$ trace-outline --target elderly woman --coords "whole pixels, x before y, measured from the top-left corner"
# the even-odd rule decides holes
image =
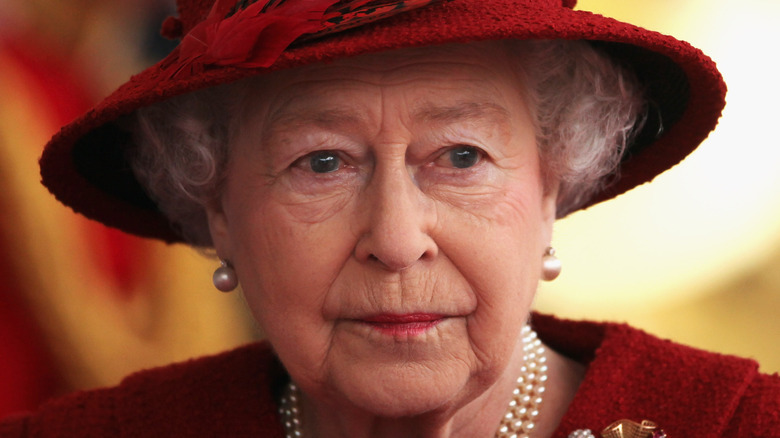
[[[0,425],[1,436],[545,437],[777,437],[780,407],[780,379],[759,374],[753,361],[714,355],[661,341],[625,326],[565,321],[529,313],[539,279],[553,280],[561,269],[551,245],[554,220],[648,181],[692,151],[717,123],[726,90],[711,60],[684,42],[572,8],[574,1],[547,0],[357,1],[179,1],[180,18],[166,21],[164,31],[183,40],[167,59],[139,75],[53,139],[41,160],[44,183],[65,203],[81,213],[131,233],[213,249],[221,261],[212,278],[220,291],[240,287],[267,341],[220,355],[132,375],[117,387],[72,395]]]

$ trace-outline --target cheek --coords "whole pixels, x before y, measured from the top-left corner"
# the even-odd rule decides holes
[[[282,304],[312,307],[321,302],[330,285],[338,274],[340,267],[351,254],[350,235],[346,226],[339,226],[333,218],[328,221],[313,224],[291,220],[287,210],[274,208],[259,212],[248,220],[245,231],[238,233],[241,241],[235,264],[250,303],[254,307],[263,307],[265,311]]]
[[[351,255],[354,244],[345,216],[350,216],[348,202],[337,209],[331,208],[327,220],[311,223],[307,219],[311,216],[301,215],[302,206],[279,203],[266,192],[253,199],[266,199],[266,202],[244,202],[231,213],[231,238],[234,247],[233,262],[240,279],[247,303],[255,319],[288,365],[321,363],[326,353],[330,330],[329,322],[323,316],[323,306],[332,284],[345,262]]]
[[[490,281],[490,277],[487,272],[498,271],[503,273],[502,277],[520,277],[520,273],[530,264],[540,263],[543,249],[540,236],[545,226],[542,211],[542,189],[540,184],[518,179],[505,184],[503,189],[494,193],[488,198],[458,205],[440,203],[437,210],[439,221],[435,233],[435,239],[444,252],[454,260],[461,260],[466,274]],[[538,275],[524,275],[532,280],[538,279]]]
[[[489,362],[501,357],[505,359],[527,317],[538,283],[541,270],[542,245],[540,237],[544,225],[541,212],[542,197],[541,189],[527,190],[528,182],[518,180],[488,202],[482,203],[467,211],[451,208],[442,208],[437,240],[443,253],[447,255],[472,288],[477,302],[477,308],[468,321],[469,336],[480,361]]]
[[[354,209],[354,189],[345,185],[338,185],[326,195],[308,196],[304,193],[290,190],[285,179],[264,178],[245,169],[249,166],[240,166],[233,172],[235,176],[228,184],[225,200],[225,209],[228,226],[232,261],[240,276],[243,287],[248,296],[255,294],[267,302],[304,300],[301,294],[316,295],[335,275],[334,269],[349,253],[350,232],[347,221]]]

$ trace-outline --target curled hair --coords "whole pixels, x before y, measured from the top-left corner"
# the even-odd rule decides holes
[[[208,226],[205,207],[218,200],[218,196],[224,177],[224,171],[229,155],[228,147],[235,123],[232,115],[237,113],[237,101],[234,97],[238,91],[239,83],[209,88],[169,99],[136,111],[133,130],[135,147],[131,152],[129,160],[134,173],[144,188],[173,226],[186,241],[197,246],[211,246],[211,238]]]
[[[557,215],[563,217],[583,205],[617,174],[623,153],[641,122],[644,105],[639,83],[634,77],[588,43],[580,41],[550,40],[546,41],[513,41],[506,44],[524,82],[525,97],[534,120],[546,189],[558,184]],[[205,213],[205,206],[218,201],[229,153],[230,138],[237,128],[245,88],[253,79],[214,87],[163,101],[136,112],[135,143],[130,159],[135,174],[162,211],[187,241],[196,246],[212,245]]]
[[[618,176],[620,162],[629,143],[642,125],[645,103],[639,83],[632,73],[620,67],[610,58],[584,41],[547,40],[512,42],[508,43],[513,51],[520,54],[518,64],[525,81],[526,99],[536,125],[536,134],[546,186],[558,183],[557,216],[563,217],[578,209]]]

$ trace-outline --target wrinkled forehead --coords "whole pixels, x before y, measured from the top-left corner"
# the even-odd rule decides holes
[[[427,109],[437,106],[448,107],[493,108],[500,112],[502,108],[510,112],[520,105],[525,106],[523,80],[518,65],[521,61],[506,45],[499,42],[483,42],[478,43],[407,49],[344,59],[333,63],[316,65],[274,73],[253,79],[245,85],[243,116],[253,119],[259,116],[268,121],[286,120],[314,112],[342,119],[350,113],[357,117],[368,115],[374,102],[383,94],[406,96],[406,104],[416,113],[425,114]]]

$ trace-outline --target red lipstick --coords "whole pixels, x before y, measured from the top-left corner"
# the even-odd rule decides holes
[[[434,327],[444,319],[444,315],[427,313],[413,313],[409,314],[383,314],[375,315],[362,319],[361,322],[369,325],[373,328],[385,334],[394,336],[405,335],[410,336],[419,335]]]

